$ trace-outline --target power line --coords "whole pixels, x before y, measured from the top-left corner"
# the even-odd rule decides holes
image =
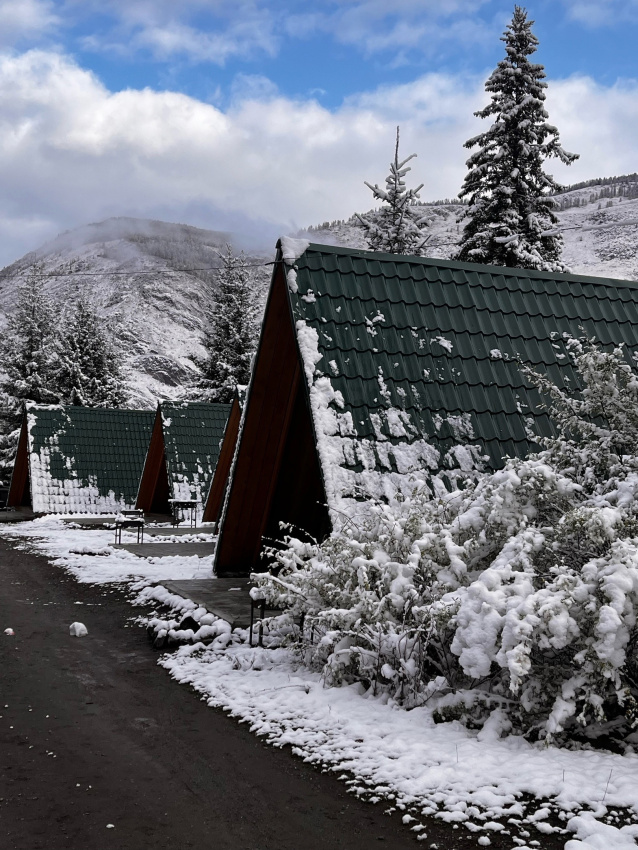
[[[19,277],[27,275],[40,278],[51,278],[75,276],[79,277],[94,276],[132,276],[165,274],[169,272],[221,271],[225,266],[222,265],[213,267],[171,268],[159,269],[151,271],[114,271],[92,272],[77,271],[67,272],[38,273],[25,271],[19,273]],[[232,265],[230,268],[249,268],[264,267],[274,265],[278,260],[263,263],[241,264]]]

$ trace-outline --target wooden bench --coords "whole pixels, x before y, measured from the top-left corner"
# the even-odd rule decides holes
[[[116,519],[114,526],[115,534],[115,544],[121,544],[122,529],[135,529],[137,532],[137,543],[143,543],[145,522],[144,517],[144,512],[140,510],[122,510],[120,519]]]

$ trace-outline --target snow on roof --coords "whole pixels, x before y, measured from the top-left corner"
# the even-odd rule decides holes
[[[31,494],[33,510],[37,513],[108,513],[134,507],[140,478],[153,426],[154,411],[34,405],[30,404],[26,411]]]
[[[520,374],[519,360],[547,372],[559,385],[578,385],[564,342],[564,334],[594,336],[605,346],[624,341],[632,350],[638,347],[638,284],[629,282],[376,253],[312,244],[300,255],[298,246],[286,246],[287,255],[295,254],[295,287],[287,287],[305,372],[329,506],[338,507],[341,499],[370,494],[383,496],[405,486],[413,476],[428,477],[428,472],[446,468],[467,469],[473,459],[484,455],[490,468],[502,467],[503,456],[524,456],[536,447],[534,435],[552,435],[554,426],[539,405],[541,399]]]
[[[201,403],[197,402],[171,403],[164,402],[160,407],[161,413],[168,478],[172,499],[196,499],[202,503],[206,500],[219,455],[221,445],[232,404]]]

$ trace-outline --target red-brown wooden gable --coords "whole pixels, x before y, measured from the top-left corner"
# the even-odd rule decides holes
[[[7,507],[18,507],[23,505],[29,478],[29,466],[27,429],[26,414],[22,423],[16,456],[13,469],[7,501]]]
[[[149,512],[152,508],[155,494],[162,469],[165,465],[165,451],[161,412],[158,407],[145,463],[140,482],[136,504],[136,508]]]
[[[220,515],[231,465],[235,451],[241,417],[241,412],[238,399],[234,398],[232,405],[213,479],[211,484],[204,511],[203,522],[216,522]]]
[[[284,271],[279,263],[274,275],[249,394],[242,433],[216,553],[215,570],[219,575],[246,574],[265,567],[259,559],[263,534],[277,534],[278,520],[292,521],[293,514],[308,519],[309,533],[325,532],[329,527],[322,480],[288,298]],[[291,491],[281,487],[283,471],[294,486]]]

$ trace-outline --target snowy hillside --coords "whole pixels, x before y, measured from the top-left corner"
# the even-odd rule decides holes
[[[192,356],[202,353],[200,342],[203,325],[203,312],[215,274],[209,269],[220,266],[217,250],[230,238],[228,234],[164,222],[125,218],[117,218],[86,226],[61,235],[0,272],[0,328],[4,327],[7,314],[15,303],[17,289],[36,262],[45,278],[45,290],[62,303],[74,301],[80,293],[88,295],[100,313],[108,319],[125,364],[124,370],[130,386],[129,405],[145,407],[153,406],[159,398],[170,399],[177,397],[182,387],[192,379],[194,371]],[[255,269],[263,280],[265,293],[269,276],[269,267]]]
[[[638,176],[632,175],[626,178],[614,178],[617,182],[602,180],[599,184],[582,186],[557,196],[559,227],[573,228],[564,231],[564,247],[563,258],[573,272],[596,276],[638,280],[638,196]],[[458,202],[428,204],[426,208],[431,211],[431,237],[428,255],[437,258],[449,258],[454,251],[463,225],[457,222],[464,209]],[[354,217],[347,221],[335,222],[308,229],[308,238],[317,242],[334,243],[350,247],[366,248],[363,231]]]
[[[131,218],[115,218],[66,233],[0,271],[0,332],[16,299],[16,290],[35,263],[40,263],[46,291],[62,302],[73,302],[80,293],[87,294],[100,313],[108,319],[121,352],[130,389],[128,404],[139,407],[153,407],[158,399],[175,399],[194,376],[193,356],[202,353],[200,341],[203,328],[203,314],[219,264],[218,250],[229,238],[228,234],[175,224]],[[565,231],[564,259],[573,271],[598,276],[638,280],[638,177],[634,176],[578,186],[558,197],[561,226],[573,228]],[[456,202],[442,202],[426,205],[432,216],[429,256],[447,258],[453,253],[462,226],[456,221],[464,208]],[[348,221],[328,223],[301,233],[311,240],[354,247],[366,247],[363,232],[354,217]],[[252,262],[264,264],[254,268],[265,296],[272,268],[265,264],[273,258],[262,251],[251,254]]]

